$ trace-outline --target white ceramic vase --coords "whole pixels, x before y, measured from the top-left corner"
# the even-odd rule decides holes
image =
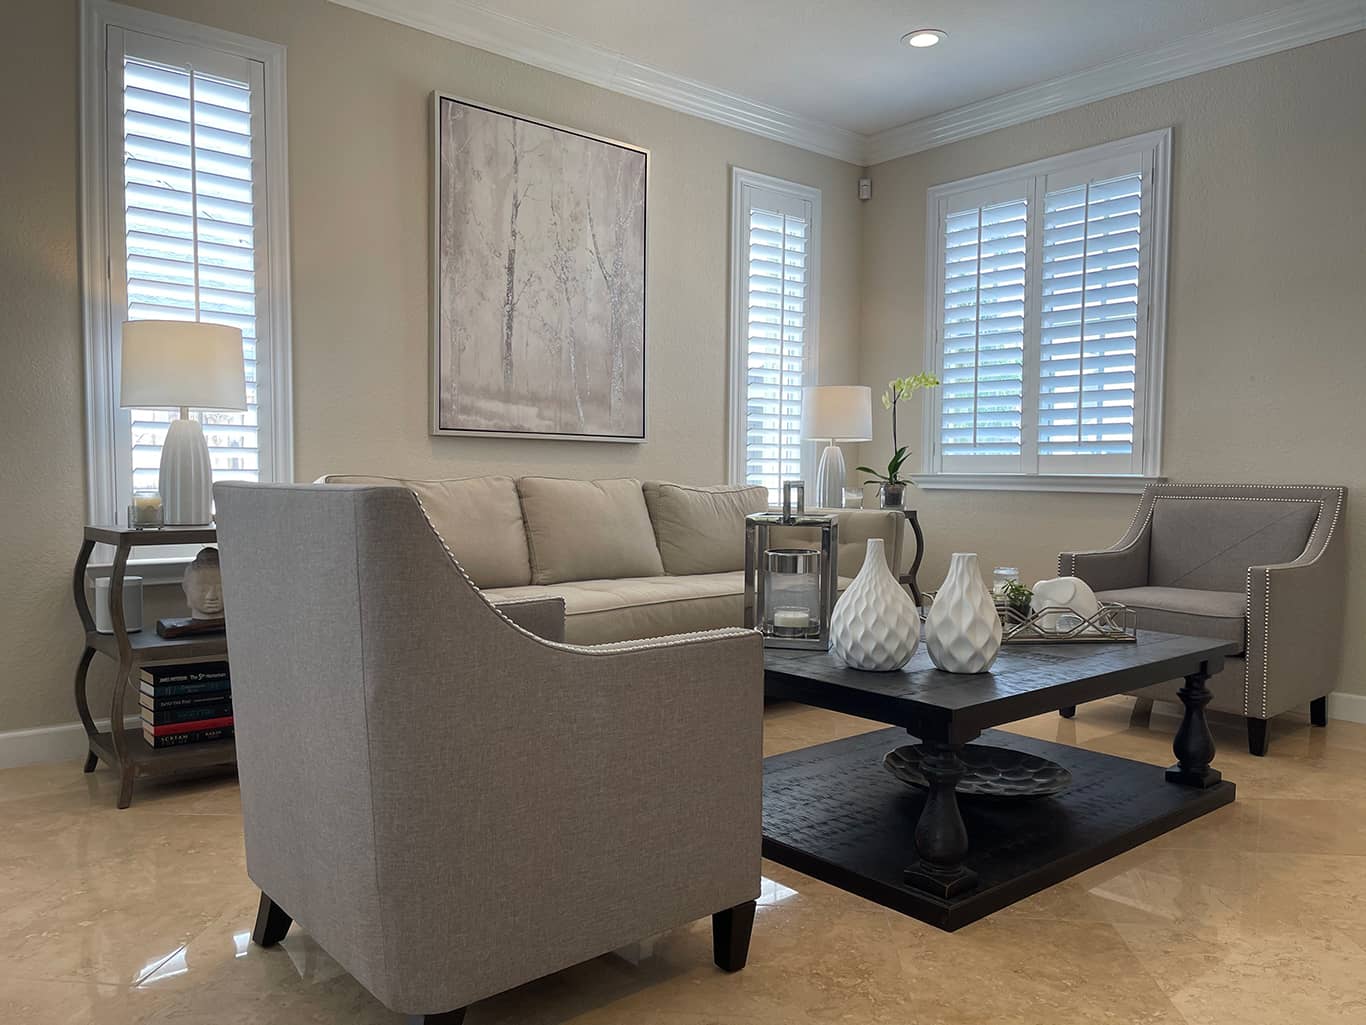
[[[920,630],[919,610],[893,574],[886,561],[883,538],[868,539],[865,557],[860,571],[836,603],[831,618],[831,647],[836,656],[852,668],[868,671],[890,671],[899,669],[907,663],[918,647]]]
[[[934,664],[942,670],[954,673],[973,674],[988,671],[998,654],[1002,638],[1002,624],[989,590],[980,576],[976,553],[954,553],[945,581],[936,593],[925,623],[927,649]]]

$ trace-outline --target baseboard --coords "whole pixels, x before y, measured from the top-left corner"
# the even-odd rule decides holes
[[[1328,714],[1330,718],[1357,723],[1366,723],[1366,695],[1343,692],[1334,692],[1328,696]]]
[[[89,749],[83,725],[79,721],[49,726],[0,732],[0,769],[27,765],[81,760]],[[126,727],[133,728],[141,724],[138,716],[130,716],[125,721]],[[95,721],[101,731],[109,730],[109,719]]]

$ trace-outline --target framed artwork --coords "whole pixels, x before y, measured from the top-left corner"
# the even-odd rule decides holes
[[[432,434],[636,442],[645,441],[645,335],[647,150],[438,93],[434,97],[434,177],[432,395]]]

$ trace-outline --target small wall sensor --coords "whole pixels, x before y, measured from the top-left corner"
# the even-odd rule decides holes
[[[872,195],[872,181],[870,177],[861,177],[858,182],[858,198],[865,201],[871,199]]]

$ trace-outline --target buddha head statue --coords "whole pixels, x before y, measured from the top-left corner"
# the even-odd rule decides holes
[[[223,616],[222,584],[218,549],[212,547],[203,548],[186,569],[182,585],[193,619],[217,619]]]

